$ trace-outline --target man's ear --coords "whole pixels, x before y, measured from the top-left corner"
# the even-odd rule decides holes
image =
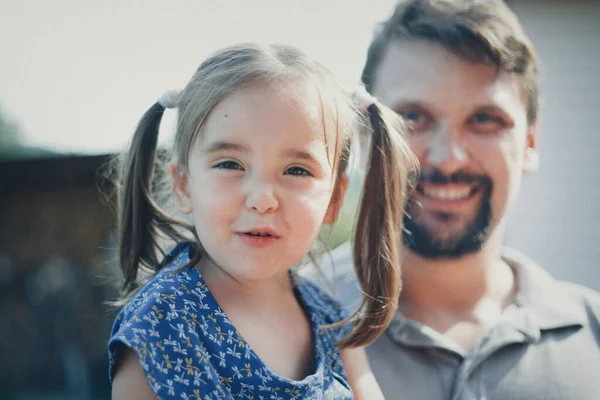
[[[188,184],[189,182],[187,174],[181,174],[181,167],[173,163],[169,165],[169,170],[173,183],[173,193],[175,200],[177,206],[179,211],[184,214],[188,214],[192,213],[192,204]]]
[[[348,187],[349,181],[348,175],[346,173],[342,173],[335,192],[331,200],[324,218],[323,224],[331,225],[335,223],[338,217],[341,210],[344,198]]]
[[[523,167],[523,172],[528,173],[535,172],[539,167],[539,154],[536,147],[538,125],[536,121],[531,124],[527,137],[525,153]]]

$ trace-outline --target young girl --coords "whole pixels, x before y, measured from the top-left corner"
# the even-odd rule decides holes
[[[120,204],[120,265],[125,278],[122,301],[127,303],[115,320],[109,343],[113,399],[323,399],[377,398],[381,396],[362,349],[383,331],[394,313],[400,286],[399,249],[403,207],[410,157],[399,130],[399,120],[365,93],[354,98],[342,92],[325,69],[293,47],[240,45],[218,51],[202,63],[183,92],[162,98],[147,111],[138,126],[122,168]],[[322,224],[335,222],[347,184],[346,167],[353,137],[366,128],[372,134],[369,164],[357,223],[354,260],[365,295],[359,310],[350,319],[328,295],[294,273],[292,267],[300,262],[313,246]],[[156,167],[158,127],[165,108],[174,105],[178,110],[177,130],[169,169],[176,208],[188,219],[169,214],[153,198],[160,174]],[[166,257],[161,251],[167,241],[176,241],[176,246]]]

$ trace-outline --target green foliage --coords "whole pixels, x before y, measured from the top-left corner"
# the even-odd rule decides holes
[[[10,154],[22,146],[20,138],[21,134],[21,131],[18,125],[13,121],[8,118],[2,108],[0,108],[0,158]]]
[[[54,155],[56,154],[55,152],[41,148],[28,146],[23,143],[22,136],[22,131],[20,125],[14,120],[10,118],[0,105],[0,160],[14,160],[24,158],[30,158]]]
[[[355,220],[358,209],[358,202],[360,198],[362,181],[362,177],[360,173],[355,173],[350,176],[350,180],[347,192],[337,222],[333,225],[324,225],[320,233],[319,240],[322,246],[321,251],[325,251],[333,249],[337,247],[351,238],[353,232]]]

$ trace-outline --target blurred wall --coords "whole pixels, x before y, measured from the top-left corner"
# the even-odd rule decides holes
[[[600,113],[600,1],[586,1],[528,0],[513,1],[511,5],[520,18],[537,50],[541,65],[541,95],[542,100],[539,143],[541,162],[539,171],[524,178],[521,195],[511,214],[506,242],[530,256],[556,277],[577,282],[600,291],[600,143],[600,134],[596,118]]]

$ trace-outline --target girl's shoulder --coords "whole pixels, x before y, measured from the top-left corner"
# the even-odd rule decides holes
[[[123,358],[125,351],[130,350],[137,356],[147,381],[153,392],[160,398],[198,398],[201,389],[203,398],[210,399],[227,398],[218,373],[211,362],[213,356],[204,344],[208,339],[209,328],[216,314],[215,306],[209,299],[209,292],[198,271],[189,265],[191,246],[178,246],[165,259],[166,266],[147,282],[120,312],[115,320],[108,343],[109,361],[109,378],[112,382],[118,362]]]
[[[143,361],[148,353],[152,359],[158,354],[168,354],[167,348],[176,351],[199,343],[201,339],[197,334],[203,330],[195,328],[200,324],[203,314],[210,314],[210,307],[205,300],[208,290],[196,269],[188,266],[190,260],[188,248],[178,246],[168,257],[167,265],[151,278],[121,310],[114,321],[108,345],[110,361],[110,377],[113,378],[113,368],[126,347],[133,349]]]
[[[192,267],[188,266],[190,260],[189,255],[189,249],[178,246],[167,257],[168,263],[145,283],[120,311],[116,319],[116,323],[130,320],[134,321],[147,319],[151,317],[158,322],[164,319],[168,321],[177,316],[172,314],[164,315],[167,311],[195,303],[202,297],[206,289],[200,284],[198,272]]]
[[[166,265],[147,281],[123,308],[120,314],[134,313],[153,305],[166,303],[171,304],[181,302],[186,302],[191,298],[198,296],[202,291],[197,289],[200,285],[199,275],[193,267],[188,265],[190,261],[190,248],[178,246],[165,257]]]

